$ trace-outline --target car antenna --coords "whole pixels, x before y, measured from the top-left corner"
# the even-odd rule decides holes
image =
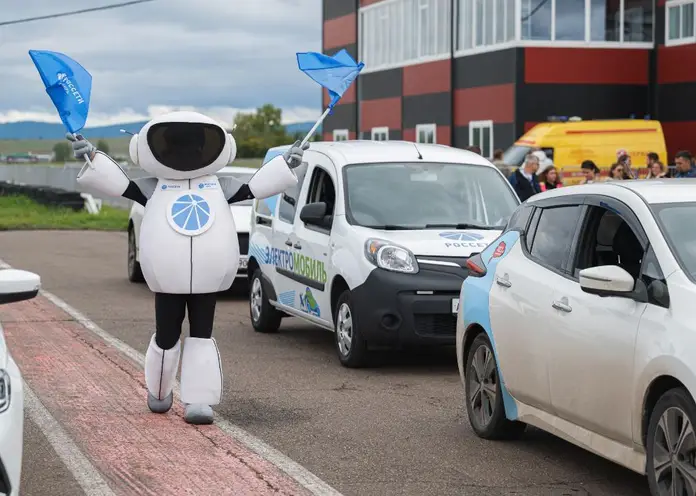
[[[418,154],[418,158],[422,160],[423,158],[423,157],[418,148],[415,142],[413,142],[414,147],[415,147]]]
[[[126,134],[133,135],[135,134],[131,132],[124,129],[120,129],[120,132]]]

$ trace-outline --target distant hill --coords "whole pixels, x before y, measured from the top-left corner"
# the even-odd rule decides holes
[[[20,122],[0,124],[0,140],[52,140],[63,139],[66,131],[62,124],[57,124],[38,122],[25,121]],[[120,128],[132,132],[138,132],[146,122],[139,122],[97,127],[85,127],[84,132],[88,139],[99,138],[118,138],[127,136],[120,132]],[[286,124],[287,133],[292,134],[300,132],[305,133],[310,130],[314,123],[312,122]],[[322,132],[320,127],[318,133]]]

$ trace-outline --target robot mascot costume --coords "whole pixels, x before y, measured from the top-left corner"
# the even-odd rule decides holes
[[[301,147],[299,140],[284,155],[276,157],[260,168],[246,185],[231,177],[218,178],[215,173],[233,161],[236,155],[235,139],[212,119],[196,112],[173,112],[151,120],[131,139],[129,150],[132,161],[154,177],[131,180],[118,164],[79,135],[67,135],[77,160],[89,159],[78,176],[79,183],[108,195],[125,197],[144,206],[145,211],[141,226],[139,249],[141,269],[149,287],[155,294],[156,331],[152,337],[146,354],[145,373],[149,409],[157,414],[169,411],[173,402],[173,390],[180,358],[182,325],[187,308],[191,336],[184,339],[181,361],[181,400],[185,405],[185,421],[192,424],[208,424],[213,422],[212,406],[220,403],[222,391],[222,370],[217,344],[212,336],[217,292],[230,288],[238,270],[239,252],[236,229],[229,204],[247,199],[271,197],[298,183],[293,169],[301,164],[304,151],[309,145]]]

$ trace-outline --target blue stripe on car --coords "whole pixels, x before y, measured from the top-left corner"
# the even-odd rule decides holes
[[[506,416],[510,420],[516,420],[518,416],[516,403],[507,390],[500,368],[493,330],[491,329],[489,296],[494,281],[497,264],[508,255],[519,239],[519,231],[510,231],[489,245],[481,254],[487,270],[486,274],[483,278],[468,277],[463,284],[460,299],[463,305],[463,320],[464,328],[468,329],[472,324],[477,324],[483,328],[490,340],[497,363]],[[504,253],[500,257],[492,258],[494,252],[502,241],[506,246]]]

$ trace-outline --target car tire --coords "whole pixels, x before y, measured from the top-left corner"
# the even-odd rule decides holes
[[[510,439],[519,437],[525,430],[527,424],[508,420],[505,414],[504,404],[498,370],[498,365],[490,341],[485,333],[481,333],[474,339],[466,358],[465,373],[465,392],[467,412],[471,426],[477,436],[486,439]]]
[[[696,440],[696,405],[687,391],[680,387],[669,390],[661,396],[650,414],[646,442],[647,460],[646,469],[651,495],[664,494],[664,485],[675,482],[684,477],[681,466],[694,467],[691,451]],[[665,427],[670,433],[669,439],[664,436]],[[672,479],[673,475],[677,477],[676,481]],[[682,430],[687,431],[684,437]]]
[[[274,333],[278,331],[282,318],[282,314],[272,306],[264,290],[262,280],[262,272],[259,267],[254,272],[249,287],[249,308],[252,325],[256,332],[265,333]]]
[[[128,228],[128,251],[127,268],[129,281],[137,283],[141,283],[145,281],[140,264],[137,260],[137,253],[136,238],[133,227]]]
[[[336,352],[342,365],[349,368],[360,368],[365,366],[368,361],[368,351],[367,344],[363,338],[353,309],[350,290],[345,290],[340,296],[337,302],[334,317],[334,332]]]

